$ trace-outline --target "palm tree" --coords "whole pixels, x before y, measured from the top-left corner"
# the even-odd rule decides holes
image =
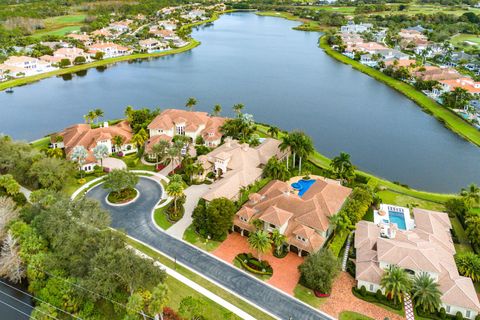
[[[196,98],[192,97],[189,97],[185,105],[187,109],[188,108],[191,112],[196,104],[197,106],[197,102]]]
[[[175,147],[177,146],[173,146],[169,148],[168,148],[163,162],[167,165],[170,165],[171,163],[172,167],[173,171],[174,171],[175,162],[179,160],[181,157],[181,148]]]
[[[401,302],[405,294],[409,292],[412,286],[412,282],[410,276],[406,273],[404,269],[399,268],[399,267],[394,265],[390,265],[386,272],[383,275],[380,282],[382,289],[384,289],[387,296],[392,299],[396,302]]]
[[[459,253],[455,255],[455,260],[459,273],[464,276],[470,278],[474,281],[480,281],[480,256],[479,256],[472,252],[462,252],[464,253]]]
[[[441,298],[442,293],[440,292],[438,283],[427,273],[421,273],[420,275],[415,277],[413,281],[412,291],[413,293],[412,297],[414,301],[416,306],[420,306],[424,312],[428,312],[433,313],[438,310],[441,303],[440,296]]]
[[[213,115],[215,116],[219,116],[222,110],[222,108],[220,104],[216,104],[213,108]]]
[[[94,109],[96,110],[93,110],[94,115],[95,113],[95,117],[97,120],[97,124],[98,122],[98,118],[102,118],[104,115],[104,111],[102,109],[98,108]]]
[[[284,181],[288,179],[289,177],[289,172],[287,168],[284,163],[280,162],[274,155],[273,157],[269,159],[267,163],[263,169],[263,176]]]
[[[302,137],[302,132],[298,131],[291,131],[293,132],[289,133],[289,137],[288,140],[290,144],[290,149],[293,155],[292,164],[294,168],[296,164],[296,156],[298,153],[298,147],[301,143]]]
[[[300,134],[297,145],[297,150],[299,157],[299,174],[301,174],[302,163],[302,159],[307,157],[314,152],[314,148],[313,143],[310,137],[303,133]]]
[[[351,222],[349,218],[344,214],[339,213],[329,217],[329,222],[334,234],[336,233],[336,231],[342,232],[347,229],[351,226]]]
[[[281,250],[287,239],[285,235],[281,234],[279,230],[277,229],[276,229],[272,232],[271,237],[272,243],[274,244],[277,256],[281,254]]]
[[[160,140],[160,141],[152,146],[152,153],[155,155],[156,159],[156,164],[158,167],[158,165],[165,155],[170,145],[170,144],[168,141],[164,140]]]
[[[333,158],[330,164],[330,165],[334,172],[337,176],[339,178],[343,181],[347,180],[354,175],[354,167],[351,162],[349,153],[341,152],[339,156]]]
[[[466,202],[467,204],[472,205],[478,204],[480,201],[480,189],[477,185],[472,183],[466,188],[462,189],[460,194]]]
[[[121,136],[117,135],[112,138],[112,141],[117,151],[118,152],[123,144],[124,140],[125,139]]]
[[[267,132],[269,134],[273,137],[277,137],[279,132],[279,128],[275,126],[270,126]]]
[[[141,128],[132,138],[130,142],[136,145],[138,149],[142,147],[148,139],[148,135],[144,128]]]
[[[261,230],[250,234],[249,238],[248,239],[249,244],[252,249],[257,251],[257,256],[259,261],[261,261],[262,254],[267,252],[272,249],[271,248],[271,242],[272,242],[267,232],[262,230]]]
[[[238,103],[237,105],[236,103],[233,107],[234,112],[239,116],[244,108],[244,104]]]
[[[174,202],[174,211],[177,212],[177,199],[183,196],[183,189],[184,191],[183,183],[174,181],[172,183],[172,181],[167,185],[166,190],[167,195],[173,198]]]
[[[291,148],[291,141],[290,136],[289,134],[282,136],[282,141],[279,146],[279,149],[282,151],[289,150],[290,152]],[[287,155],[286,160],[286,166],[288,170],[289,168],[289,155]]]
[[[190,184],[193,180],[193,176],[196,174],[200,173],[203,169],[204,168],[200,165],[196,163],[188,163],[184,168],[185,174],[189,176],[190,182]]]

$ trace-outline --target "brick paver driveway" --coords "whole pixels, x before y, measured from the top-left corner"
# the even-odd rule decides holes
[[[151,218],[152,211],[161,196],[162,190],[158,183],[146,178],[141,178],[136,187],[141,193],[137,201],[128,205],[119,207],[113,207],[106,204],[105,199],[108,192],[99,185],[94,187],[87,193],[87,197],[96,199],[111,213],[112,227],[125,230],[127,234],[157,249],[161,252],[183,264],[248,300],[281,319],[302,320],[330,320],[332,317],[311,308],[283,293],[272,288],[252,277],[208,254],[156,228]]]
[[[279,259],[274,257],[272,253],[267,253],[262,256],[262,259],[267,260],[274,270],[272,277],[266,282],[287,293],[293,295],[294,289],[298,282],[300,275],[298,271],[298,267],[303,261],[304,259],[293,253],[289,253],[285,258]],[[239,233],[234,232],[234,233],[228,235],[227,239],[213,252],[214,255],[231,264],[238,253],[247,253],[249,252],[255,255],[256,253],[250,249],[246,237],[242,237]]]
[[[353,295],[351,289],[355,285],[355,281],[347,272],[341,272],[335,281],[332,291],[331,296],[321,305],[320,309],[327,313],[336,317],[343,311],[354,311],[372,318],[381,320],[387,317],[391,320],[401,320],[405,318],[373,304],[357,298]]]

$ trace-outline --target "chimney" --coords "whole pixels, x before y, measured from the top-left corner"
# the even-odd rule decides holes
[[[108,128],[109,126],[108,122],[106,121],[104,122],[103,123],[103,127]]]

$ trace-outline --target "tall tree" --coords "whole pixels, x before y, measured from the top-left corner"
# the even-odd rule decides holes
[[[11,222],[19,217],[19,211],[15,202],[11,198],[7,197],[0,197],[0,241],[4,239],[7,234],[7,227]]]
[[[196,105],[197,105],[197,101],[196,98],[192,97],[189,97],[185,105],[187,109],[189,109],[191,112]]]
[[[166,194],[173,198],[174,204],[174,209],[176,213],[177,211],[177,200],[184,195],[183,192],[184,190],[183,183],[180,182],[170,181],[167,186],[166,189]]]
[[[97,108],[93,110],[94,116],[95,114],[95,118],[97,121],[98,124],[98,119],[103,117],[104,115],[104,111],[102,109],[98,108]]]
[[[103,188],[119,194],[129,189],[133,189],[139,181],[139,177],[132,172],[125,169],[123,170],[118,169],[114,169],[105,177],[104,181]]]
[[[477,185],[472,183],[466,188],[462,189],[460,194],[465,201],[469,206],[477,205],[480,201],[480,189]]]
[[[281,233],[280,232],[278,229],[275,229],[272,233],[271,235],[271,239],[276,251],[277,255],[280,255],[281,253],[282,248],[286,242],[287,239],[286,236]]]
[[[160,140],[160,141],[152,146],[152,154],[155,156],[156,160],[156,165],[158,166],[159,163],[163,160],[166,155],[168,149],[170,145],[170,144],[168,141],[164,140]]]
[[[259,261],[262,261],[262,255],[272,249],[272,241],[269,236],[267,232],[262,230],[258,231],[254,232],[249,235],[248,242],[250,246],[253,250],[257,251],[257,256]]]
[[[243,105],[245,104],[238,103],[233,106],[233,111],[238,115],[236,116],[240,116],[240,115],[242,112],[245,106]]]
[[[13,196],[19,193],[20,191],[20,185],[14,178],[11,174],[6,174],[4,175],[0,175],[0,188],[4,188],[7,194]]]
[[[74,170],[72,163],[65,161],[61,159],[53,158],[44,158],[35,162],[31,167],[29,171],[29,175],[37,180],[40,186],[43,188],[54,190],[60,190],[64,185],[64,181],[68,179],[72,174]]]
[[[103,167],[103,159],[104,159],[109,156],[109,151],[108,147],[104,144],[99,144],[93,148],[93,154],[96,160],[99,161],[100,161],[101,166]]]
[[[290,176],[290,174],[285,164],[277,159],[275,156],[274,156],[269,159],[267,163],[263,169],[263,175],[272,179],[278,179],[276,180],[286,181]]]
[[[278,136],[279,132],[280,131],[278,127],[274,126],[270,126],[267,132],[269,134],[273,137],[276,138]]]
[[[330,292],[332,288],[333,279],[339,274],[340,264],[338,259],[329,249],[323,248],[306,258],[305,260],[298,268],[300,272],[300,283],[311,289],[325,294]]]
[[[215,116],[219,116],[222,110],[222,106],[220,104],[216,104],[213,108],[213,115]]]
[[[113,145],[114,145],[117,152],[120,151],[122,146],[124,142],[124,138],[123,137],[119,135],[115,135],[112,139]]]
[[[11,282],[16,283],[20,282],[24,276],[25,272],[20,255],[18,243],[16,239],[13,236],[11,232],[8,232],[7,236],[4,240],[0,255],[0,276],[8,278]]]
[[[337,177],[343,182],[344,182],[350,179],[354,176],[355,169],[350,159],[350,155],[344,152],[341,152],[340,155],[333,158],[330,164],[330,166]]]
[[[415,303],[415,305],[420,307],[425,312],[433,313],[438,310],[441,304],[440,298],[442,294],[439,288],[439,284],[427,273],[422,273],[415,277],[413,281],[412,289],[413,293],[412,297]]]
[[[464,109],[467,104],[469,104],[472,99],[472,95],[466,90],[460,87],[456,87],[455,89],[449,92],[446,92],[441,95],[441,99],[442,99],[444,105],[449,108],[456,109]]]
[[[396,302],[401,302],[405,294],[409,292],[412,286],[412,281],[409,275],[405,271],[405,270],[399,267],[391,264],[383,275],[380,282],[381,287],[385,290],[387,297],[391,298]]]
[[[286,164],[287,169],[289,169],[289,154],[291,150],[291,138],[289,134],[282,136],[282,140],[279,146],[279,149],[282,151],[287,151]]]
[[[148,135],[145,129],[143,128],[142,128],[135,134],[134,134],[131,140],[131,143],[135,144],[137,148],[138,149],[139,149],[144,146],[145,143],[148,139]]]
[[[186,317],[191,320],[200,320],[204,318],[203,315],[205,311],[205,302],[199,299],[194,298],[191,296],[189,296],[185,298],[180,302],[179,311],[179,312],[182,316]]]
[[[303,158],[307,158],[309,155],[313,153],[314,149],[313,143],[310,137],[303,133],[301,133],[301,134],[298,138],[298,142],[296,145],[297,151],[299,158],[299,174],[301,174],[302,164],[302,160]]]
[[[81,169],[82,165],[85,163],[88,153],[87,155],[87,151],[84,146],[79,145],[74,147],[70,157],[72,161],[76,162],[82,173],[84,171]]]

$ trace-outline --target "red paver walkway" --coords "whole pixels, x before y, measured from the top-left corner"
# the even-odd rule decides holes
[[[325,303],[320,306],[321,310],[333,316],[338,317],[341,312],[346,310],[360,313],[375,319],[383,319],[387,317],[391,320],[400,320],[404,318],[396,314],[373,304],[357,298],[353,295],[351,289],[355,285],[355,281],[347,272],[341,272],[335,281],[332,290],[331,296],[327,299]]]
[[[266,282],[279,289],[293,296],[294,289],[298,282],[300,275],[298,271],[298,267],[303,261],[304,259],[293,253],[289,253],[285,258],[279,259],[274,257],[272,253],[267,253],[262,256],[262,259],[267,260],[274,270],[272,277]],[[235,232],[228,235],[227,239],[215,250],[213,252],[214,255],[223,260],[233,265],[233,261],[236,255],[240,253],[248,253],[257,254],[250,249],[247,241],[247,237],[243,237],[238,233]]]

